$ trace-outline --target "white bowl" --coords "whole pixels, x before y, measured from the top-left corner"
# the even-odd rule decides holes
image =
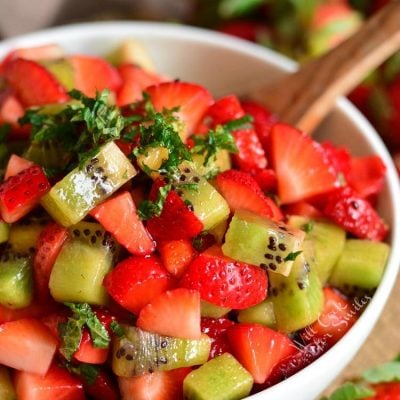
[[[295,69],[295,64],[284,57],[256,45],[218,33],[195,28],[157,23],[128,22],[79,24],[51,29],[10,39],[0,44],[0,57],[4,56],[10,49],[49,43],[59,43],[69,52],[103,55],[113,48],[125,38],[131,37],[137,39],[146,46],[155,62],[158,71],[174,77],[203,84],[217,96],[232,93],[240,94],[245,92],[246,88],[266,79],[272,80],[286,72]],[[312,364],[288,379],[264,391],[249,397],[254,400],[264,399],[277,400],[308,400],[316,398],[340,372],[352,358],[365,340],[379,317],[393,287],[400,262],[400,213],[395,201],[400,197],[400,188],[396,171],[389,154],[375,131],[360,113],[346,99],[340,99],[332,114],[323,124],[317,133],[318,138],[328,138],[336,144],[344,144],[355,154],[378,154],[387,166],[387,172],[384,191],[379,199],[379,212],[391,226],[391,231],[388,241],[392,249],[381,284],[360,318],[347,334],[331,349]]]

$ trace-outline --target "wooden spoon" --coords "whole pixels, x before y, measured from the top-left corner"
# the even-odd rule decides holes
[[[312,133],[333,106],[335,101],[339,96],[348,94],[367,74],[400,49],[400,0],[392,0],[389,4],[364,23],[362,27],[350,38],[323,56],[304,65],[296,72],[274,83],[250,92],[249,97],[260,102],[277,114],[280,120],[291,124],[308,133]]]

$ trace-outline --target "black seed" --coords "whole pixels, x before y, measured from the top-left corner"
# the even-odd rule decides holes
[[[272,288],[271,291],[271,295],[274,296],[274,297],[278,295],[278,290],[276,288]]]
[[[154,369],[150,367],[148,370],[149,373],[153,373],[154,371]]]
[[[92,164],[88,164],[86,167],[86,170],[89,174],[93,169],[93,165]]]
[[[272,263],[269,263],[268,266],[272,271],[275,271],[277,268],[276,264]]]
[[[101,174],[105,173],[104,172],[104,168],[103,167],[100,167],[96,168],[96,173]]]
[[[183,171],[186,173],[190,173],[190,169],[189,168],[185,168]]]
[[[108,179],[108,177],[104,175],[101,179],[103,181],[101,182],[106,182]]]
[[[269,239],[269,243],[273,245],[276,245],[276,238],[272,236],[270,236]]]
[[[276,262],[279,264],[281,264],[283,261],[282,257],[278,255],[278,256],[275,257]]]
[[[161,356],[160,358],[159,356],[158,362],[163,364],[167,364],[168,362],[167,358],[163,356]]]
[[[91,159],[90,164],[94,165],[95,164],[99,162],[99,159],[96,157],[95,157]]]
[[[194,210],[194,208],[192,204],[188,204],[187,206],[189,210],[193,212]]]
[[[164,340],[163,340],[160,345],[162,349],[163,348],[166,348],[168,345],[168,341]]]
[[[89,236],[91,232],[90,231],[89,229],[84,229],[83,233],[84,233],[85,236]]]
[[[186,175],[182,174],[181,176],[180,174],[179,180],[183,182],[186,180]]]
[[[272,260],[273,259],[273,255],[271,253],[268,253],[264,254],[264,257],[267,259]]]
[[[78,237],[80,236],[80,231],[78,229],[74,229],[73,232],[74,235]]]
[[[126,360],[128,361],[132,361],[133,360],[133,356],[131,354],[127,354],[125,357]]]
[[[196,176],[192,178],[194,179],[192,180],[196,183],[199,183],[200,182],[200,178]]]
[[[95,234],[96,234],[97,237],[101,237],[102,236],[102,232],[100,230],[96,230]]]
[[[298,281],[297,284],[300,290],[302,290],[306,287],[305,286],[304,282],[300,281]]]
[[[287,250],[286,249],[286,245],[282,243],[281,242],[278,246],[279,249],[283,251]]]
[[[264,263],[261,263],[259,266],[264,269],[268,269],[268,265]]]
[[[352,200],[351,205],[354,209],[358,209],[359,207],[359,205],[357,201],[353,201]]]
[[[268,250],[269,249],[273,251],[276,251],[277,249],[277,247],[275,245],[271,244],[269,244],[268,246]]]
[[[97,239],[95,235],[91,236],[91,239],[90,240],[92,244],[95,244]]]

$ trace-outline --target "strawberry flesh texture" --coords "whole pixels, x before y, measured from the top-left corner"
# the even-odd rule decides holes
[[[26,107],[37,106],[53,103],[62,103],[68,101],[68,96],[65,90],[55,77],[42,66],[34,61],[19,58],[9,62],[5,67],[4,74],[6,80],[24,106]]]
[[[395,382],[385,382],[371,385],[371,389],[375,391],[375,395],[371,397],[366,398],[365,400],[400,400],[400,382],[399,382],[393,381]]]
[[[266,274],[263,270],[256,266],[236,261],[224,256],[219,247],[212,247],[205,252],[200,254],[189,266],[185,272],[180,282],[181,286],[191,289],[198,290],[202,299],[219,306],[235,309],[243,309],[259,303],[265,299],[267,295],[268,279]]]
[[[236,323],[227,318],[220,318],[219,319],[202,317],[201,322],[201,331],[209,336],[211,340],[211,347],[210,352],[209,359],[211,359],[222,354],[226,352],[232,353],[232,351],[226,333],[229,328],[235,325]]]
[[[348,150],[344,147],[337,147],[328,141],[320,143],[328,160],[328,162],[333,168],[336,172],[336,174],[342,174],[344,178],[347,178],[351,168],[351,156]]]
[[[113,299],[119,304],[133,313],[138,314],[141,308],[150,302],[156,296],[170,288],[174,285],[174,280],[161,263],[160,259],[155,256],[139,257],[141,256],[132,256],[120,262],[104,279],[104,286]]]
[[[34,163],[19,156],[15,154],[12,154],[9,159],[7,165],[6,170],[4,175],[4,179],[6,180],[10,177],[16,175],[20,172],[34,165]]]
[[[5,124],[10,124],[11,129],[8,135],[8,139],[28,139],[30,134],[30,127],[26,125],[21,126],[18,122],[19,118],[23,116],[25,111],[21,103],[12,92],[7,91],[0,94],[0,125]]]
[[[0,185],[0,210],[3,220],[9,223],[15,222],[28,213],[39,203],[41,197],[50,190],[50,184],[41,167],[34,165],[9,178]]]

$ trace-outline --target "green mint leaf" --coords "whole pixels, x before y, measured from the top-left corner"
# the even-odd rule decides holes
[[[66,323],[62,323],[58,325],[59,334],[61,341],[61,350],[66,359],[69,361],[71,360],[73,355],[78,349],[81,341],[82,335],[82,329],[85,323],[83,319],[79,318],[69,317]]]
[[[125,335],[125,332],[123,327],[116,321],[112,321],[110,325],[110,327],[113,332],[117,337],[121,337]]]
[[[303,252],[301,251],[297,251],[293,252],[290,252],[284,259],[285,263],[287,261],[294,261],[298,256],[299,255]]]
[[[365,371],[362,375],[363,379],[371,383],[376,383],[396,381],[400,381],[400,361],[393,361],[381,365],[376,367],[371,368]]]
[[[219,5],[218,12],[221,17],[226,19],[239,17],[248,14],[254,10],[265,2],[265,0],[222,0]]]
[[[8,136],[11,131],[11,125],[7,123],[0,125],[0,143],[6,141]]]
[[[166,199],[169,193],[172,188],[172,184],[167,184],[160,187],[158,191],[156,200],[154,201],[149,200],[145,200],[141,202],[138,208],[138,214],[141,219],[145,220],[149,219],[154,216],[160,216]]]
[[[367,398],[374,395],[374,391],[364,385],[351,383],[350,382],[344,384],[328,397],[324,397],[324,398],[320,400],[359,400]]]
[[[68,362],[64,364],[64,365],[67,370],[76,375],[80,376],[86,381],[88,385],[92,385],[96,382],[99,372],[100,371],[98,366],[92,364],[82,363],[76,365]]]

